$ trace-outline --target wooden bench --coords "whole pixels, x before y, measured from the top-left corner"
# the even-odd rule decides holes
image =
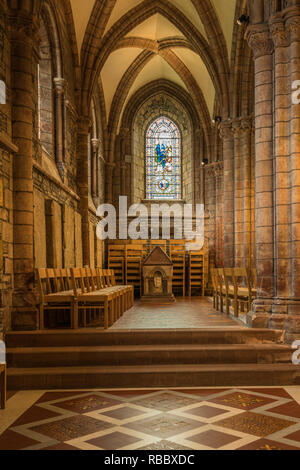
[[[1,409],[5,409],[6,405],[6,364],[0,364],[0,407]]]

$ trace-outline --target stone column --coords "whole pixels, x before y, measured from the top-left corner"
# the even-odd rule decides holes
[[[13,179],[14,191],[13,196],[14,248],[13,252],[14,264],[14,286],[12,316],[12,329],[28,330],[37,328],[37,313],[34,307],[38,302],[38,298],[34,288],[34,261],[33,192],[33,126],[34,96],[33,75],[34,71],[33,64],[33,49],[35,41],[35,36],[38,29],[33,19],[30,15],[22,17],[17,11],[13,11],[10,16],[11,34],[12,101],[13,105],[12,114],[12,128],[13,140],[19,149],[14,158],[13,167]]]
[[[224,172],[224,165],[222,161],[220,162],[215,162],[214,166],[216,195],[216,266],[220,267],[224,265],[224,230],[223,207],[223,200],[224,186],[223,182]]]
[[[233,142],[232,121],[224,121],[220,126],[220,135],[223,142],[224,177],[224,263],[225,267],[233,267],[235,263],[234,256],[234,187],[233,183],[234,177],[234,147]]]
[[[65,101],[64,103],[66,81],[62,78],[53,78],[54,85],[55,99],[55,128],[56,162],[58,170],[63,181],[65,180],[65,158],[64,151],[65,153],[64,144],[65,140],[64,135],[64,129]]]
[[[91,163],[91,189],[92,197],[96,205],[97,205],[98,192],[98,170],[97,172],[98,167],[97,162],[98,158],[99,140],[95,138],[94,137],[91,141],[92,150]]]
[[[241,145],[243,158],[242,159],[242,199],[243,221],[243,256],[244,262],[242,266],[249,268],[254,267],[252,264],[252,221],[253,223],[252,214],[252,203],[251,199],[252,181],[251,173],[252,169],[251,158],[252,136],[252,130],[253,120],[251,116],[250,118],[241,118],[241,126],[242,140]]]
[[[88,156],[89,134],[91,123],[90,119],[87,117],[80,117],[78,120],[78,129],[77,168],[77,175],[78,189],[80,200],[79,207],[82,218],[82,233],[83,255],[83,265],[90,265],[90,244],[89,240],[90,236],[89,225],[89,192],[88,169]]]
[[[126,195],[127,193],[126,182],[127,170],[127,166],[125,162],[122,162],[121,165],[121,195]]]
[[[248,315],[248,324],[254,327],[267,327],[272,309],[272,305],[275,293],[274,284],[274,245],[273,232],[274,228],[273,195],[274,188],[273,179],[274,172],[273,167],[273,45],[268,26],[264,24],[249,25],[246,35],[250,46],[254,52],[255,74],[255,137],[256,159],[255,165],[256,181],[256,263],[258,278],[258,297],[253,306],[252,311]]]
[[[106,165],[106,191],[107,203],[110,204],[113,202],[113,176],[115,165],[114,163],[107,162]]]
[[[244,230],[243,197],[243,189],[244,185],[243,178],[243,162],[244,156],[242,152],[242,136],[241,119],[235,119],[232,123],[232,129],[234,137],[234,173],[233,177],[234,205],[234,263],[235,267],[243,267],[244,265],[243,234]]]
[[[291,256],[292,280],[292,296],[289,302],[287,311],[288,315],[285,324],[285,331],[286,341],[290,342],[300,338],[300,188],[300,106],[291,102],[290,125],[290,164],[289,168],[290,174],[291,198],[291,225],[290,230],[292,238],[290,256]],[[289,46],[290,68],[290,84],[292,85],[294,81],[300,80],[300,10],[299,1],[298,4],[286,10],[284,14],[287,29],[289,33],[290,47]]]
[[[210,265],[215,266],[216,260],[216,231],[215,227],[216,223],[216,198],[215,179],[214,164],[210,164],[205,167],[205,191],[206,195],[205,204],[205,208],[208,214],[209,214],[209,218],[206,224],[206,237],[209,241],[209,247],[208,245],[210,260]]]
[[[270,28],[274,45],[274,171],[275,175],[274,180],[274,216],[275,220],[274,235],[274,260],[275,282],[275,297],[272,309],[272,315],[268,326],[279,329],[283,329],[287,311],[287,304],[292,295],[292,270],[290,254],[291,246],[291,234],[290,230],[291,216],[290,183],[290,113],[291,91],[289,83],[289,67],[290,55],[288,45],[288,36],[285,30],[285,26],[280,13],[270,19]]]

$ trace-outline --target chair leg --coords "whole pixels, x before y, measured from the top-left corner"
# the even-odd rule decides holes
[[[42,302],[39,306],[39,326],[40,330],[43,330],[44,328],[44,305]]]
[[[72,303],[71,310],[71,315],[73,319],[72,324],[73,322],[73,329],[78,329],[78,310],[78,303],[79,302],[75,301]]]
[[[237,319],[239,317],[239,313],[238,300],[236,297],[234,300],[234,315]]]
[[[105,299],[104,304],[104,328],[107,329],[109,328],[109,308],[108,301],[109,300]]]

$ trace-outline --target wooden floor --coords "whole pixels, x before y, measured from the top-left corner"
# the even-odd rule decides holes
[[[227,328],[233,329],[234,327],[241,328],[241,323],[231,318],[224,314],[215,311],[211,303],[207,299],[199,298],[177,298],[175,303],[169,304],[161,304],[138,301],[131,310],[124,314],[122,318],[111,327],[112,330],[137,329],[176,329]]]

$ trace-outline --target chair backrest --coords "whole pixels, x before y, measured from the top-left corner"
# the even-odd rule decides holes
[[[86,285],[85,278],[84,280],[82,269],[84,268],[71,268],[71,271],[72,285],[75,297],[77,297],[79,293],[87,293],[88,291]]]
[[[106,286],[105,277],[103,271],[103,269],[99,268],[97,268],[98,278],[98,284],[100,289],[104,289]]]
[[[106,288],[107,287],[111,287],[112,285],[110,277],[110,271],[106,269],[103,269],[103,276]]]
[[[37,280],[41,298],[43,299],[45,295],[52,293],[51,291],[51,287],[49,279],[47,273],[47,269],[37,269],[36,272],[37,276]]]
[[[116,286],[117,284],[115,276],[115,274],[114,270],[108,270],[108,274],[110,278],[110,279],[111,286]]]
[[[224,272],[224,268],[218,268],[216,271],[217,275],[218,283],[220,291],[224,288],[226,288],[225,276]]]
[[[218,289],[218,282],[216,274],[216,270],[215,268],[211,268],[211,276],[212,284],[214,292],[216,292]]]
[[[248,290],[249,297],[251,297],[251,279],[248,270],[245,268],[234,268],[233,272],[234,274],[234,281],[236,286],[239,287],[246,287]]]
[[[223,269],[224,277],[224,281],[227,294],[228,293],[230,285],[235,287],[234,268],[225,268]]]

